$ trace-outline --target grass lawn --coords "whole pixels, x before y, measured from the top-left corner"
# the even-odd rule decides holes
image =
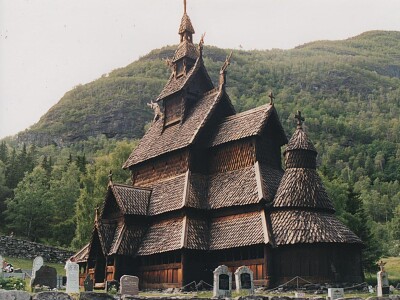
[[[27,269],[31,270],[32,268],[33,260],[28,259],[16,258],[6,256],[4,258],[7,262],[11,263],[14,267],[15,268]],[[44,264],[55,268],[57,272],[58,275],[62,275],[65,276],[65,273],[64,264],[52,263],[47,263],[45,260]]]

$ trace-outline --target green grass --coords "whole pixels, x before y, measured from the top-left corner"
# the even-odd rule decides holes
[[[29,259],[25,259],[10,257],[7,256],[3,258],[8,262],[11,263],[14,267],[15,268],[28,269],[32,269],[33,260]],[[56,269],[58,275],[62,275],[65,276],[65,271],[64,266],[63,264],[53,263],[47,263],[45,260],[44,264],[48,266],[53,267]]]

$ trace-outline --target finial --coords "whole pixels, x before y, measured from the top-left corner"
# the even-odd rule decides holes
[[[220,75],[219,84],[220,88],[224,87],[226,82],[226,70],[229,65],[230,65],[230,61],[232,54],[232,50],[228,56],[227,56],[225,61],[220,70]]]
[[[295,115],[295,119],[297,119],[297,128],[302,128],[302,122],[305,121],[305,118],[301,116],[301,111],[297,111],[297,114]]]
[[[382,260],[378,263],[376,264],[380,267],[380,271],[382,272],[386,271],[384,269],[384,267],[386,264],[386,262],[383,262]]]
[[[109,184],[112,184],[113,178],[112,180],[113,174],[111,169],[109,172],[108,179],[109,177]]]
[[[95,211],[95,223],[99,222],[98,221],[99,215],[99,206],[96,206]]]
[[[274,104],[273,99],[275,99],[275,96],[274,96],[272,91],[271,90],[268,96],[270,99],[270,105],[273,105]]]
[[[186,14],[186,0],[184,0],[184,14]]]
[[[202,53],[204,42],[204,38],[206,33],[203,33],[199,42],[198,48],[200,53],[201,56],[202,54]]]

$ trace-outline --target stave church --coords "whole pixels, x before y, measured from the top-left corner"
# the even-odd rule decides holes
[[[96,213],[92,236],[88,244],[72,257],[81,267],[81,286],[86,275],[90,275],[96,287],[100,288],[126,274],[140,277],[140,289],[180,287],[194,281],[212,283],[213,270],[220,265],[226,265],[233,273],[239,266],[246,265],[253,271],[255,285],[269,287],[276,286],[298,276],[310,282],[361,282],[363,278],[361,259],[362,241],[335,217],[335,210],[316,170],[317,151],[304,130],[302,113],[296,113],[297,125],[289,141],[284,131],[273,103],[273,94],[270,103],[237,114],[225,89],[230,54],[221,67],[217,87],[213,83],[203,62],[203,37],[197,46],[193,42],[194,28],[187,13],[185,4],[179,30],[180,41],[174,55],[168,62],[171,72],[169,79],[157,98],[148,105],[154,109],[155,115],[151,126],[122,167],[131,171],[132,185],[119,184],[110,180],[103,205]],[[284,167],[281,162],[281,148],[284,144]]]

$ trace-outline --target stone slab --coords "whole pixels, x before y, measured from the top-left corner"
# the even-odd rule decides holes
[[[53,289],[57,287],[57,273],[55,268],[48,266],[43,266],[37,271],[36,272],[36,277],[32,280],[32,284],[31,286],[33,287],[37,285],[42,286],[46,286],[50,288],[51,289]]]
[[[65,293],[56,291],[46,291],[44,292],[40,292],[36,294],[32,297],[32,300],[74,300],[71,296]]]
[[[28,292],[22,291],[13,290],[11,291],[4,290],[0,290],[0,299],[3,300],[31,300],[31,296]]]
[[[81,292],[80,295],[79,300],[115,300],[113,296],[110,295],[105,293],[87,292]]]
[[[139,279],[137,276],[123,275],[120,279],[120,294],[123,295],[135,296],[139,294]]]

